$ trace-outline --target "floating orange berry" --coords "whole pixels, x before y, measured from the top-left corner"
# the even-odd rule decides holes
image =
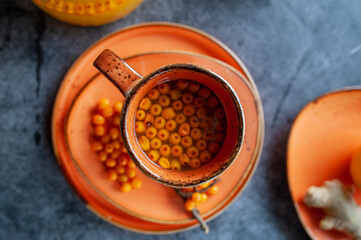
[[[94,130],[94,134],[99,137],[99,136],[103,136],[105,134],[105,130],[104,126],[100,125],[99,125],[97,126],[96,126]]]
[[[161,157],[158,161],[157,163],[162,167],[168,169],[170,168],[170,163],[168,159],[169,158]]]
[[[172,156],[177,157],[181,155],[183,151],[183,148],[179,145],[174,145],[173,147],[172,145],[171,152]]]
[[[199,126],[200,121],[199,120],[197,116],[192,116],[189,120],[189,122],[192,128],[198,128]]]
[[[202,151],[206,149],[207,149],[207,142],[203,139],[201,139],[196,142],[196,146],[198,150]]]
[[[220,148],[220,144],[217,142],[213,142],[209,145],[208,149],[211,153],[215,153],[219,152]]]
[[[197,168],[201,166],[201,161],[197,158],[191,158],[190,161],[190,167],[193,168]]]
[[[177,124],[175,120],[171,119],[172,120],[168,120],[165,125],[165,128],[169,131],[173,131],[177,126]]]
[[[168,94],[170,91],[170,84],[166,83],[164,83],[158,86],[158,88],[159,92],[163,94]]]
[[[188,85],[188,81],[186,80],[180,80],[176,82],[176,86],[179,90],[183,90],[187,89]]]
[[[193,201],[197,203],[198,202],[200,202],[202,197],[201,195],[202,194],[198,192],[194,192],[191,197]]]
[[[188,90],[191,92],[196,93],[200,88],[200,84],[196,82],[191,82],[188,87]]]
[[[99,160],[103,162],[107,160],[108,154],[104,151],[102,151],[98,153],[98,156]]]
[[[188,104],[192,103],[194,98],[193,94],[189,92],[185,92],[182,96],[182,102],[183,100],[184,104]]]
[[[145,110],[149,110],[149,109],[151,106],[151,101],[148,97],[144,97],[141,101],[139,105],[140,109]]]
[[[181,124],[178,131],[179,135],[184,136],[185,136],[189,135],[190,129],[190,124],[188,123],[185,123]]]
[[[150,142],[148,138],[145,136],[141,136],[138,138],[138,142],[140,146],[142,149],[143,150],[149,150],[150,146]]]
[[[209,107],[214,108],[218,106],[219,102],[218,98],[214,96],[213,96],[209,98],[207,103]]]
[[[192,138],[192,139],[197,140],[201,139],[202,138],[202,134],[201,130],[197,128],[193,128],[192,130],[191,128],[190,135]]]
[[[102,110],[109,106],[110,106],[110,101],[107,99],[102,99],[98,101],[97,105],[97,109]]]
[[[158,149],[160,148],[162,143],[160,139],[155,137],[156,138],[151,139],[150,144],[153,149]]]
[[[116,166],[117,162],[115,159],[109,158],[105,161],[105,165],[110,168],[112,168]]]
[[[113,181],[117,180],[118,176],[117,172],[115,170],[111,169],[110,168],[107,172],[108,178],[109,180]]]
[[[148,97],[152,100],[154,100],[158,99],[158,98],[160,94],[158,90],[157,89],[153,89],[148,93]]]
[[[144,121],[144,125],[148,127],[152,125],[154,121],[154,116],[152,114],[148,113],[149,114],[146,114]]]
[[[104,144],[108,143],[108,141],[109,143],[111,139],[109,135],[107,134],[103,135],[100,139],[100,142]]]
[[[159,150],[160,155],[164,157],[168,157],[170,155],[171,151],[170,146],[166,144],[165,144],[161,146]]]
[[[151,150],[148,155],[149,159],[155,162],[157,162],[160,157],[160,155],[158,151],[156,150]]]
[[[132,185],[131,184],[127,182],[123,182],[121,185],[120,191],[121,190],[123,192],[128,192],[132,190]]]
[[[131,181],[131,184],[134,189],[138,189],[142,187],[142,182],[141,180],[137,178],[133,178]]]
[[[194,115],[196,111],[196,107],[195,106],[191,104],[186,104],[188,105],[184,106],[183,111],[184,115],[188,117],[190,117]]]
[[[109,130],[109,134],[110,138],[114,140],[118,138],[119,137],[119,133],[120,133],[118,129],[119,128],[112,128]]]
[[[215,112],[216,118],[219,119],[224,119],[225,117],[225,113],[223,108],[217,108]]]
[[[176,115],[173,108],[169,107],[167,108],[165,108],[162,112],[161,114],[163,118],[167,119],[171,119],[175,117]]]
[[[161,95],[158,100],[158,102],[162,107],[166,107],[169,106],[170,102],[170,98],[169,97],[165,95]]]
[[[138,120],[135,124],[135,132],[140,133],[144,132],[146,129],[146,128],[143,122],[139,121]]]
[[[150,139],[151,139],[157,136],[157,129],[154,127],[150,127],[148,128],[147,128],[146,132],[146,136]]]
[[[190,158],[194,158],[198,156],[199,155],[199,151],[196,147],[192,146],[188,148],[186,152],[187,154]]]
[[[136,172],[134,168],[126,168],[126,169],[125,173],[127,177],[131,179],[135,177],[136,176]]]
[[[137,109],[136,116],[137,120],[141,120],[140,121],[144,119],[146,115],[146,114],[144,110],[139,109],[138,111]]]
[[[110,153],[112,153],[114,149],[113,145],[111,143],[107,143],[104,148],[105,152]]]
[[[154,125],[157,129],[161,129],[164,128],[164,127],[166,123],[165,119],[162,117],[157,117],[154,121]]]
[[[185,207],[187,211],[192,211],[196,206],[196,204],[193,200],[189,199],[185,202]]]
[[[201,151],[199,157],[201,162],[204,163],[205,163],[211,160],[212,158],[212,156],[210,152],[206,150],[205,151]]]
[[[106,108],[102,110],[102,113],[104,117],[112,117],[114,113],[114,111],[112,107],[106,107]]]
[[[181,141],[181,145],[186,148],[191,146],[193,141],[191,140],[193,139],[189,136],[186,136],[182,137]]]
[[[205,99],[201,97],[197,97],[197,99],[196,97],[194,101],[194,105],[196,108],[200,108],[205,107],[206,104],[206,100]]]
[[[181,141],[181,136],[177,133],[173,132],[175,133],[170,134],[169,139],[170,143],[176,145],[180,143]]]
[[[211,95],[211,91],[210,90],[206,88],[203,88],[198,91],[199,96],[200,96],[206,99]]]
[[[172,106],[175,111],[179,111],[182,110],[184,104],[183,103],[181,100],[177,100],[173,102],[172,105]]]
[[[181,91],[177,89],[174,89],[170,91],[170,96],[171,100],[176,100],[180,98],[181,96]]]
[[[179,171],[181,168],[180,162],[177,160],[174,159],[170,161],[170,166],[173,171]]]
[[[169,138],[169,131],[168,131],[165,129],[161,129],[159,130],[157,135],[160,140],[165,141]]]
[[[176,115],[175,120],[177,124],[181,124],[185,122],[186,120],[186,116],[182,113],[180,113]]]
[[[179,158],[181,165],[185,166],[189,166],[190,162],[190,158],[186,155],[188,154],[183,154],[185,153],[181,154],[180,158]]]
[[[150,108],[151,115],[152,114],[155,116],[157,116],[161,114],[162,110],[162,106],[158,104],[153,104]]]

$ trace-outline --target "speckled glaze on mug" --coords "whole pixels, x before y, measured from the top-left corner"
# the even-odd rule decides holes
[[[123,106],[120,125],[121,135],[125,146],[131,158],[139,169],[147,176],[160,183],[173,187],[189,187],[196,186],[215,178],[224,172],[233,162],[238,155],[241,149],[244,137],[244,117],[242,107],[240,102],[233,90],[227,82],[219,76],[212,72],[192,64],[173,64],[162,67],[143,77],[135,71],[122,59],[110,50],[104,50],[94,62],[94,66],[108,78],[122,93],[126,99]],[[180,79],[185,79],[198,82],[209,88],[212,92],[218,96],[225,110],[227,122],[227,130],[225,140],[220,151],[214,159],[198,168],[182,171],[176,171],[162,168],[149,159],[140,147],[138,143],[135,131],[135,125],[136,111],[142,98],[153,88],[162,83]]]

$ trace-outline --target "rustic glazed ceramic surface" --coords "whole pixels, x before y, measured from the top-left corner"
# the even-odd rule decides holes
[[[289,140],[287,158],[288,179],[291,193],[296,209],[303,224],[306,230],[313,239],[350,239],[343,234],[336,231],[324,231],[319,228],[319,221],[323,218],[324,214],[322,210],[310,208],[305,205],[302,200],[308,188],[313,185],[318,186],[323,185],[324,181],[336,178],[340,179],[346,185],[353,184],[349,172],[349,164],[351,156],[361,144],[361,89],[345,89],[340,91],[331,92],[317,98],[306,105],[295,119],[290,135]],[[361,205],[361,190],[356,190],[355,199]]]

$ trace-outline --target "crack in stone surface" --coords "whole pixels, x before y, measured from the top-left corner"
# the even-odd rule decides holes
[[[44,33],[46,29],[46,25],[45,16],[44,12],[43,12],[39,10],[37,16],[35,23],[35,27],[37,35],[36,39],[35,40],[35,51],[37,60],[36,69],[36,80],[37,84],[36,89],[36,96],[39,97],[41,80],[41,73],[40,73],[44,58],[44,52],[41,43]]]

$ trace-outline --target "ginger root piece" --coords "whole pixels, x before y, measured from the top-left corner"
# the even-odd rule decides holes
[[[311,186],[304,197],[304,201],[307,206],[321,208],[325,211],[326,217],[320,221],[320,228],[326,230],[335,229],[350,234],[357,240],[361,240],[361,207],[356,204],[353,198],[353,188],[345,187],[339,180],[335,179],[334,180],[326,181],[322,187]]]

